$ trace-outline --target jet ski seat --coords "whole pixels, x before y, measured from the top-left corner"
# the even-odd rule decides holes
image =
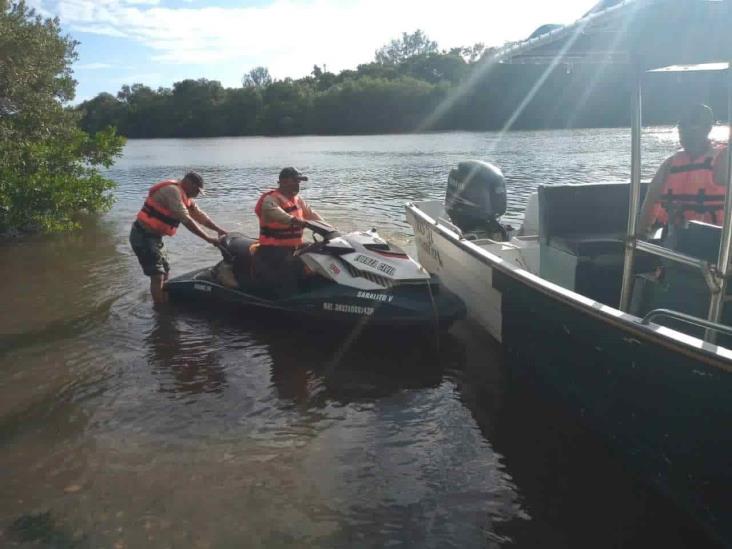
[[[240,233],[228,233],[220,243],[220,248],[223,258],[222,267],[217,266],[217,273],[222,283],[227,286],[231,284],[231,273],[238,287],[243,287],[250,286],[253,281],[253,269],[254,261],[253,256],[256,251],[258,244],[257,240],[247,237]]]
[[[276,273],[272,271],[266,260],[261,260],[255,257],[259,246],[259,242],[240,233],[230,233],[221,242],[220,247],[223,259],[221,268],[217,268],[219,281],[223,285],[231,284],[232,277],[237,286],[229,286],[269,296],[274,295],[280,297],[290,293],[302,285],[304,264],[298,260],[282,265],[283,270],[289,268],[293,271],[288,275],[278,269]],[[276,275],[283,274],[281,279]]]
[[[239,284],[234,275],[233,269],[231,264],[224,260],[222,260],[211,269],[211,275],[214,281],[225,287],[232,289],[236,289],[239,288]]]

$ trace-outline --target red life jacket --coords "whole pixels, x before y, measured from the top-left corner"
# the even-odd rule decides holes
[[[296,247],[303,244],[303,228],[281,223],[270,222],[264,223],[262,213],[262,205],[265,198],[270,195],[274,197],[280,207],[287,213],[299,219],[304,219],[302,203],[301,199],[297,196],[291,200],[280,193],[279,190],[273,190],[264,193],[258,201],[255,207],[255,212],[259,219],[260,229],[259,241],[260,245],[271,246]]]
[[[725,193],[725,186],[717,184],[714,179],[714,169],[722,148],[715,146],[701,157],[692,158],[686,151],[679,151],[672,158],[670,168],[663,185],[661,197],[654,207],[654,222],[664,225],[672,224],[680,227],[685,221],[696,220],[721,225],[721,213],[724,209]]]
[[[177,180],[166,180],[158,183],[150,188],[147,198],[141,210],[137,215],[137,220],[142,222],[146,227],[161,235],[171,236],[175,234],[180,222],[171,211],[157,203],[152,197],[158,190],[171,185],[176,185],[180,193],[182,201],[186,208],[189,209],[193,206],[193,202],[191,198],[187,196]]]

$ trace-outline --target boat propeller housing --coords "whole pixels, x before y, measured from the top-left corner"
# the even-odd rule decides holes
[[[506,189],[505,178],[499,168],[489,163],[475,160],[459,162],[457,168],[452,169],[449,174],[445,201],[445,209],[453,223],[464,232],[469,232],[489,227],[493,227],[498,224],[498,218],[506,213]]]

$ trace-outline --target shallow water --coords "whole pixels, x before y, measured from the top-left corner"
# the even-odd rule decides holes
[[[624,129],[512,133],[502,139],[492,133],[460,133],[408,136],[261,138],[130,141],[110,176],[119,183],[117,205],[104,218],[71,235],[4,243],[0,248],[2,314],[0,320],[0,545],[83,547],[491,547],[580,547],[703,546],[701,535],[672,505],[637,483],[605,445],[532,390],[513,385],[499,349],[469,323],[459,323],[446,336],[413,338],[397,333],[369,338],[275,319],[261,320],[255,313],[215,312],[182,307],[153,310],[144,278],[127,242],[130,223],[150,184],[194,168],[206,177],[208,193],[199,204],[226,229],[255,233],[254,203],[284,165],[296,165],[312,177],[302,193],[327,219],[343,230],[376,226],[382,234],[411,250],[412,236],[402,208],[408,199],[442,198],[449,168],[466,157],[493,160],[505,170],[509,185],[510,218],[519,223],[523,203],[536,184],[628,179],[628,132]],[[218,252],[185,231],[167,242],[175,275],[216,262]],[[645,140],[646,177],[675,146],[671,129],[648,130]]]

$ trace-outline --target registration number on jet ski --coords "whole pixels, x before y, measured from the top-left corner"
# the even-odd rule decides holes
[[[371,315],[375,312],[373,307],[366,307],[354,305],[341,304],[337,303],[323,302],[323,309],[327,311],[336,312],[365,315],[366,316]]]
[[[364,264],[388,275],[393,275],[396,269],[392,266],[386,263],[379,262],[375,259],[362,255],[357,255],[354,261]]]

